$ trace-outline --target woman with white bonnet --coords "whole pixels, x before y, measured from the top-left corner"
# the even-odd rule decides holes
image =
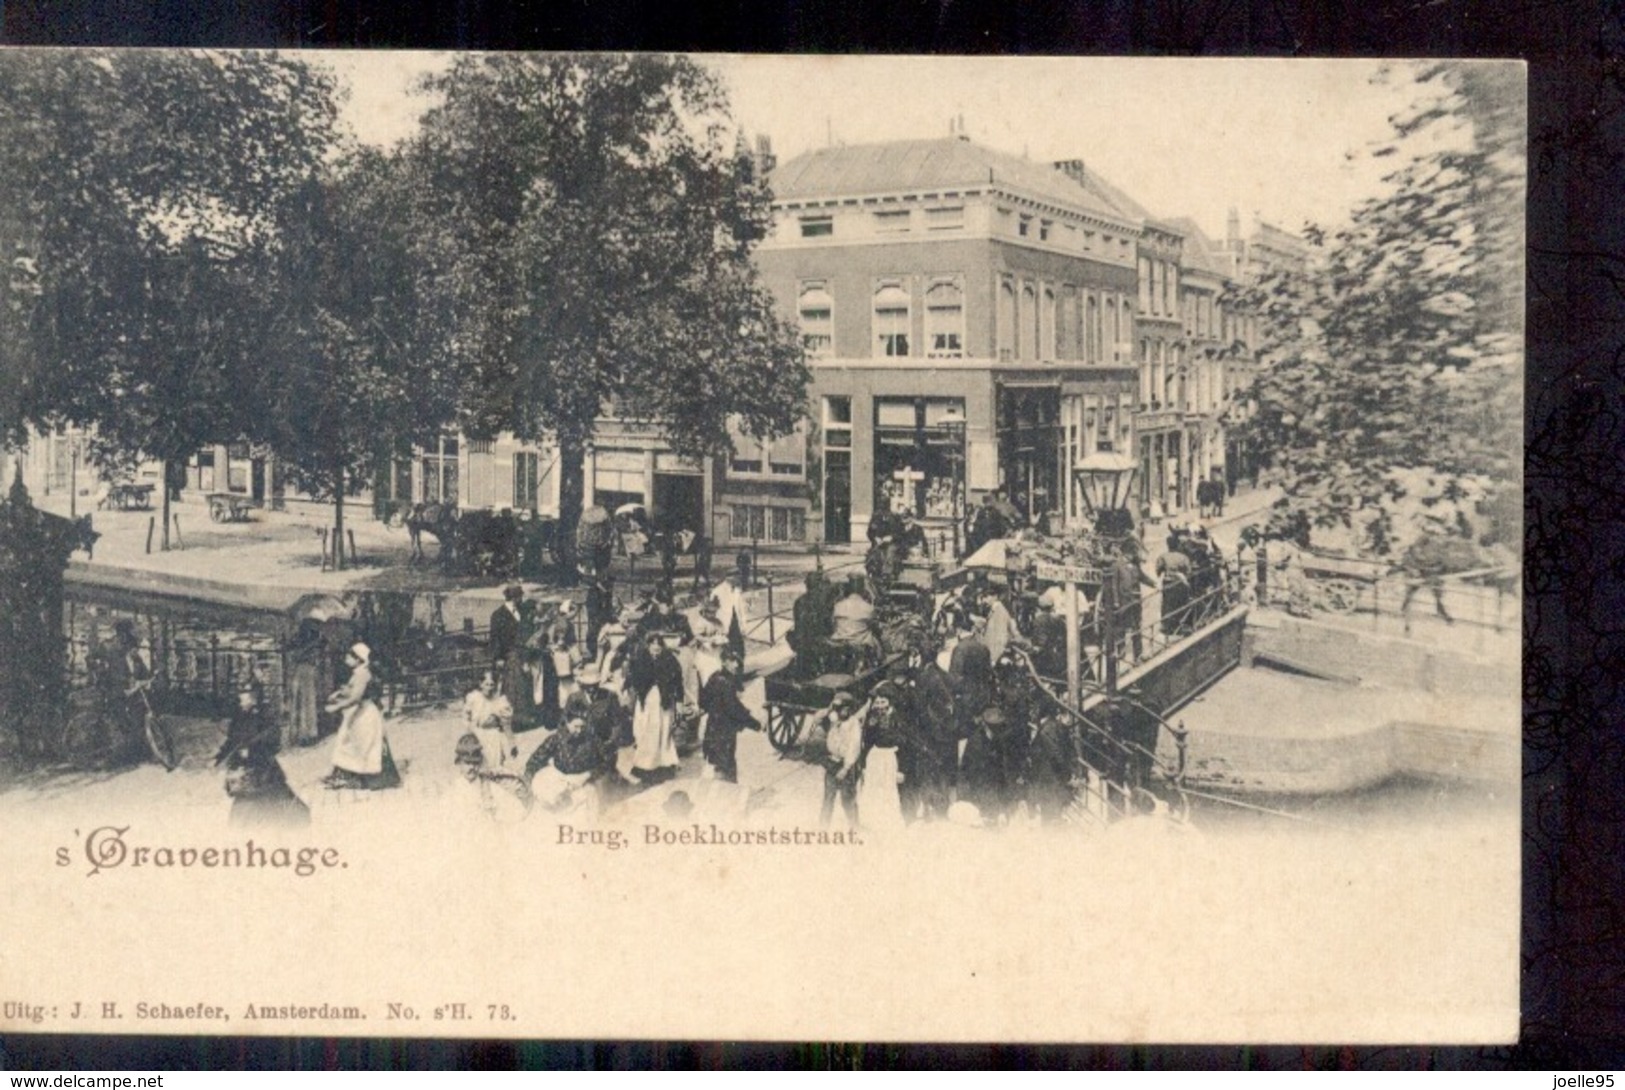
[[[347,651],[344,662],[351,672],[345,684],[328,698],[325,709],[342,715],[334,746],[333,770],[323,782],[327,787],[375,790],[398,787],[401,781],[386,739],[384,717],[376,701],[376,686],[372,675],[370,647],[358,641]]]

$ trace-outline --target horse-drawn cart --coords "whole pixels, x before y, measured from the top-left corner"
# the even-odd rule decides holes
[[[120,510],[146,510],[151,508],[154,485],[150,483],[117,483],[109,486],[107,493],[100,506]]]
[[[211,520],[217,523],[248,521],[250,512],[257,506],[253,500],[246,496],[233,493],[216,493],[206,494]]]
[[[764,676],[768,739],[779,753],[793,753],[809,741],[808,729],[814,719],[829,707],[838,692],[849,692],[861,705],[875,686],[885,679],[891,666],[902,655],[890,655],[878,665],[858,673],[827,672],[811,676],[805,658],[792,659],[779,669]]]

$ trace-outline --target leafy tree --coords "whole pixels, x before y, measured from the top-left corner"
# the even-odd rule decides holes
[[[1264,277],[1238,301],[1261,312],[1265,338],[1251,394],[1258,412],[1246,426],[1285,471],[1286,494],[1273,513],[1271,532],[1305,541],[1314,528],[1359,527],[1367,550],[1384,555],[1418,531],[1418,514],[1456,509],[1475,494],[1495,507],[1519,489],[1522,337],[1521,246],[1524,127],[1518,67],[1504,64],[1427,64],[1409,73],[1415,88],[1414,108],[1393,118],[1394,140],[1372,152],[1399,164],[1387,178],[1388,192],[1355,208],[1349,225],[1329,235],[1310,229],[1316,252],[1308,275],[1281,272]]]
[[[267,54],[89,51],[9,55],[0,60],[0,182],[8,196],[0,215],[0,243],[12,257],[0,386],[0,434],[13,443],[25,439],[27,428],[69,423],[92,428],[98,459],[113,466],[153,457],[165,462],[165,474],[203,445],[252,433],[258,413],[249,398],[266,286],[256,280],[289,199],[327,157],[336,136],[335,88],[331,79],[296,62]],[[165,546],[170,522],[166,489]]]
[[[424,180],[417,215],[454,319],[452,352],[465,379],[464,423],[476,435],[507,429],[528,440],[548,435],[560,446],[562,540],[568,542],[581,509],[584,457],[596,420],[610,406],[618,416],[658,421],[675,450],[690,455],[716,454],[728,448],[727,419],[736,414],[755,435],[788,433],[803,410],[807,374],[801,347],[756,277],[749,255],[769,225],[768,194],[743,148],[728,144],[733,130],[723,89],[715,76],[689,59],[663,56],[495,56],[463,57],[428,86],[440,96],[410,151]]]
[[[263,281],[276,287],[263,344],[258,434],[274,445],[294,482],[315,496],[333,500],[336,562],[343,565],[344,500],[372,483],[402,444],[431,442],[453,417],[455,372],[446,362],[445,322],[437,318],[435,293],[429,290],[434,269],[420,261],[411,217],[400,214],[414,185],[407,163],[373,150],[360,150],[304,185],[292,207]]]

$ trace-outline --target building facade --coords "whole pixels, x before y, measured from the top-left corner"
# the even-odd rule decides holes
[[[1092,450],[1133,448],[1136,224],[1053,169],[955,137],[820,149],[787,161],[773,172],[775,228],[756,255],[763,280],[801,331],[813,374],[805,476],[800,491],[781,485],[774,502],[801,507],[808,538],[830,542],[862,541],[877,512],[907,510],[942,529],[998,488],[1031,513],[1051,511],[1072,522],[1085,516],[1071,469]],[[739,476],[729,467],[720,502],[732,503]]]
[[[1173,221],[1183,234],[1184,244],[1181,259],[1180,298],[1182,368],[1174,403],[1183,415],[1187,478],[1194,482],[1217,479],[1231,484],[1225,424],[1231,407],[1230,372],[1234,366],[1245,366],[1249,354],[1244,346],[1224,340],[1234,304],[1233,284],[1222,254],[1194,221],[1183,219]]]

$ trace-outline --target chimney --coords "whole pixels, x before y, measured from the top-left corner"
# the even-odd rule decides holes
[[[1054,162],[1054,167],[1073,180],[1081,186],[1085,185],[1087,176],[1084,161],[1080,159],[1071,159]]]
[[[1238,210],[1234,207],[1230,207],[1227,219],[1227,241],[1233,249],[1240,240],[1240,223]]]
[[[776,165],[776,157],[772,151],[770,137],[765,134],[758,134],[756,139],[755,164],[758,178],[764,177],[772,171]]]

